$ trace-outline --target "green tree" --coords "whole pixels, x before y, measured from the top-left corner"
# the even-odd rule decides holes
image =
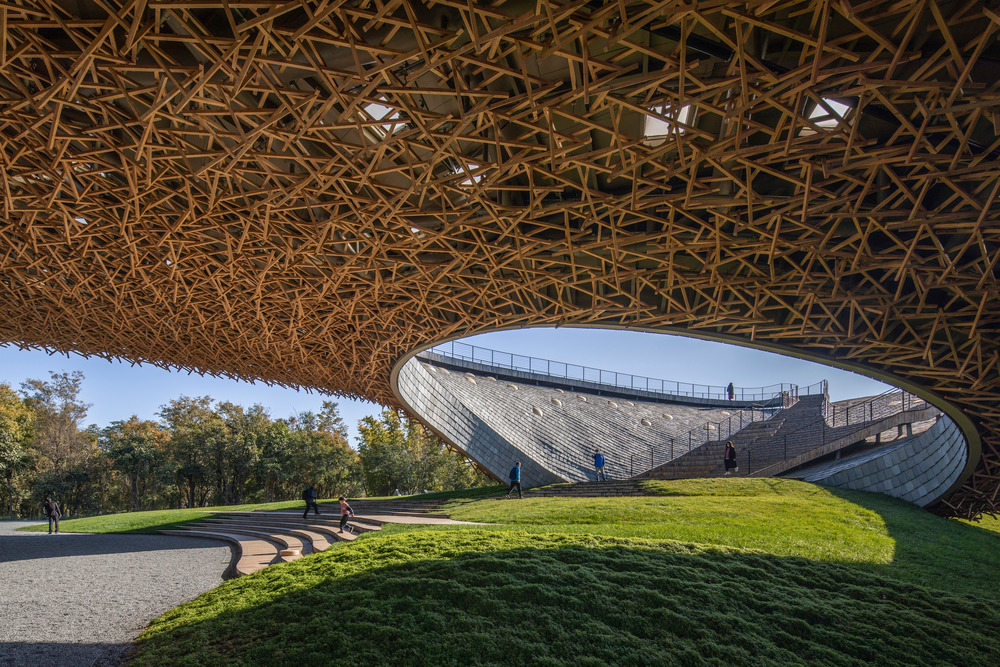
[[[359,421],[359,456],[363,472],[364,487],[369,495],[387,495],[398,489],[406,490],[415,488],[414,462],[407,448],[406,434],[398,412],[386,408],[379,418],[368,416]]]
[[[14,515],[18,492],[16,486],[17,479],[32,469],[35,457],[33,450],[28,446],[32,438],[34,418],[34,413],[8,384],[0,383],[0,475],[5,481],[7,514]]]
[[[224,402],[219,405],[219,412],[224,421],[226,436],[224,446],[217,451],[217,477],[220,481],[219,489],[226,504],[240,504],[246,493],[252,490],[248,486],[260,462],[260,456],[272,423],[267,412],[262,405],[254,405],[247,409],[232,403]]]
[[[43,470],[52,469],[61,474],[87,458],[92,450],[92,442],[80,428],[90,406],[80,401],[79,394],[84,377],[81,371],[69,373],[50,372],[50,380],[27,379],[21,386],[26,403],[36,414],[34,447],[40,455],[40,466]]]
[[[113,467],[124,475],[129,488],[133,511],[141,511],[154,492],[165,470],[166,459],[164,449],[165,444],[169,438],[169,434],[156,422],[139,420],[137,416],[132,416],[128,421],[116,421],[102,431],[101,446],[111,460]]]
[[[225,424],[221,416],[213,408],[214,401],[210,396],[194,397],[182,396],[161,407],[157,415],[171,435],[167,450],[170,462],[173,468],[174,480],[188,507],[204,506],[212,487],[213,454],[224,449],[226,435]]]
[[[300,492],[307,483],[316,482],[321,496],[332,497],[339,495],[357,495],[363,488],[358,453],[348,445],[347,430],[340,416],[336,402],[325,401],[319,413],[305,412],[287,420],[290,430],[291,469],[294,473],[295,488]]]
[[[492,482],[462,456],[448,450],[444,443],[416,421],[401,416],[397,411],[385,409],[380,418],[366,417],[359,422],[359,453],[366,490],[371,494],[382,495],[393,493],[396,489],[412,491],[421,490],[452,490],[481,486]]]

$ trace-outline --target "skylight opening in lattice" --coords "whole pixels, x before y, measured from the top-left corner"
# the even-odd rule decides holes
[[[398,131],[404,127],[404,123],[399,112],[391,107],[385,105],[378,102],[371,102],[362,107],[365,113],[370,119],[381,123],[368,128],[380,139],[390,135]]]
[[[684,105],[679,108],[666,104],[649,108],[649,114],[645,115],[644,136],[644,143],[653,146],[658,145],[672,135],[680,135],[685,133],[687,124],[691,121],[693,113],[692,105]]]
[[[827,98],[823,98],[821,103],[816,105],[809,115],[809,119],[817,127],[826,130],[835,129],[841,120],[845,119],[847,114],[851,108],[849,105]]]
[[[466,163],[465,167],[459,169],[456,173],[461,175],[465,174],[465,179],[460,182],[459,185],[465,187],[470,187],[480,182],[484,175],[480,173],[474,173],[481,167],[478,165],[470,163]]]

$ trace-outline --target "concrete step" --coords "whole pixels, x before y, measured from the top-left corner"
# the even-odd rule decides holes
[[[223,578],[227,579],[250,574],[281,560],[278,546],[265,540],[223,530],[206,529],[190,530],[179,528],[158,531],[163,534],[174,535],[182,535],[190,537],[200,537],[222,541],[230,545],[232,556],[230,564],[223,574]]]
[[[301,526],[307,524],[339,527],[340,515],[312,514],[307,519],[303,519],[301,514],[271,511],[258,511],[254,512],[220,512],[215,514],[216,517],[253,522],[262,520],[287,526]],[[362,532],[369,530],[379,530],[383,521],[368,515],[356,515],[349,521],[366,524],[362,527]]]
[[[260,513],[249,513],[249,515],[217,515],[212,519],[232,525],[259,525],[264,523],[285,529],[291,529],[311,526],[329,535],[332,528],[339,531],[340,517],[335,518],[312,518],[304,520],[300,517],[288,517],[264,515]],[[351,519],[350,523],[355,524],[356,532],[363,532],[376,531],[381,529],[379,524],[365,518],[360,519],[356,517]]]
[[[296,552],[295,554],[285,554],[279,553],[279,557],[285,561],[294,560],[310,553],[312,549],[311,543],[300,539],[292,535],[273,530],[268,530],[256,525],[239,526],[231,524],[226,524],[225,529],[228,533],[245,535],[262,539],[279,544],[283,551]],[[220,528],[221,524],[206,521],[184,525],[183,529],[212,530]]]

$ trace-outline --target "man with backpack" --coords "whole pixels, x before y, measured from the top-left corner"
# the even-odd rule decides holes
[[[305,520],[311,507],[314,511],[315,516],[320,514],[316,500],[317,496],[316,483],[313,483],[305,489],[302,495],[302,499],[306,502],[305,510],[303,516]]]
[[[518,494],[518,498],[522,499],[522,494],[520,478],[520,469],[521,463],[519,460],[510,471],[509,476],[511,483],[507,493],[504,499],[510,499],[510,493],[516,487]]]

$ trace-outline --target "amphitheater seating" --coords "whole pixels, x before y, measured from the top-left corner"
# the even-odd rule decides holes
[[[460,371],[421,361],[421,367],[445,391],[482,420],[502,439],[562,479],[578,481],[593,478],[592,455],[595,447],[600,448],[607,461],[606,470],[612,478],[623,478],[684,453],[700,442],[698,431],[708,423],[739,419],[740,410],[733,405],[669,403],[573,390]],[[502,467],[504,474],[514,459],[505,460]],[[464,446],[474,447],[473,443],[459,442]],[[692,430],[698,441],[692,441]],[[750,420],[748,411],[743,419]]]
[[[211,517],[173,529],[159,531],[164,534],[182,535],[226,541],[232,552],[231,561],[223,575],[226,579],[251,574],[272,564],[293,560],[326,550],[338,542],[352,542],[361,534],[381,530],[381,526],[387,523],[452,523],[446,514],[434,512],[438,505],[435,501],[375,500],[352,501],[356,514],[348,523],[349,531],[340,532],[339,504],[331,503],[319,504],[321,514],[302,519],[302,509],[289,510],[214,512]]]
[[[938,410],[924,404],[919,409],[889,415],[883,418],[847,424],[843,417],[848,405],[854,408],[864,403],[865,398],[831,404],[827,403],[824,395],[804,396],[798,403],[784,410],[771,420],[753,423],[731,437],[737,447],[737,464],[742,475],[773,476],[856,443],[902,421],[926,419]],[[704,444],[676,459],[640,475],[641,478],[676,479],[724,475],[725,471],[723,461],[724,441],[713,441]],[[842,419],[831,418],[824,415],[836,414],[838,409]]]

